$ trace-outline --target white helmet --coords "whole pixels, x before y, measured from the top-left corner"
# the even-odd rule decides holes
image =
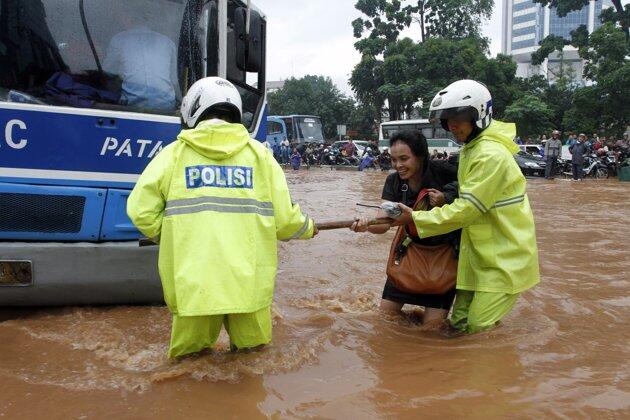
[[[221,115],[226,115],[231,123],[240,123],[242,114],[242,100],[238,91],[231,82],[219,77],[206,77],[195,82],[184,97],[180,108],[182,120],[184,125],[189,128],[194,128],[200,119],[207,111],[211,109]]]
[[[483,130],[489,126],[492,120],[493,109],[492,98],[490,93],[486,86],[479,82],[472,80],[460,80],[451,84],[436,95],[430,106],[430,120],[434,121],[440,120],[442,127],[448,131],[446,120],[455,117],[469,116],[471,121],[475,122],[478,128]]]

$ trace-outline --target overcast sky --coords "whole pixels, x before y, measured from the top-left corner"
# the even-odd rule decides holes
[[[354,8],[355,0],[255,0],[252,2],[265,13],[268,19],[267,66],[267,80],[284,80],[293,76],[300,77],[309,74],[329,76],[342,91],[350,94],[351,90],[348,84],[349,76],[353,68],[360,60],[360,55],[352,46],[357,40],[353,37],[351,22],[362,14]],[[501,0],[496,0],[492,18],[484,24],[483,32],[491,41],[491,50],[493,57],[501,50]],[[413,27],[403,34],[418,40],[419,27]]]

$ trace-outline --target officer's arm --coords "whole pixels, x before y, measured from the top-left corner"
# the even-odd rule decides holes
[[[154,240],[159,239],[161,230],[167,192],[172,170],[171,165],[171,152],[167,149],[159,153],[149,164],[143,172],[128,199],[127,204],[127,214],[136,227],[147,237]]]
[[[446,204],[452,204],[457,197],[458,197],[458,193],[459,183],[455,181],[444,185],[443,189],[443,193],[445,197],[445,200]]]
[[[504,189],[504,185],[511,182],[515,175],[509,173],[509,163],[506,159],[513,158],[508,155],[494,156],[490,155],[480,156],[471,166],[459,188],[459,196],[452,203],[427,211],[413,212],[413,219],[421,238],[444,234],[470,225],[479,217],[488,211],[495,205],[499,193]]]
[[[271,175],[270,184],[276,224],[277,239],[285,241],[293,239],[308,239],[313,237],[314,229],[314,221],[302,213],[299,204],[292,204],[284,172],[275,159],[269,159],[269,164],[271,168]]]

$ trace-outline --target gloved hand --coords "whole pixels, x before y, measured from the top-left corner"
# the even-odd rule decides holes
[[[386,201],[382,203],[380,207],[383,212],[386,213],[387,217],[393,218],[394,219],[401,215],[402,211],[398,204],[392,202]]]

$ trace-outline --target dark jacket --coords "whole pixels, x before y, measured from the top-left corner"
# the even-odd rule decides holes
[[[579,142],[569,147],[569,150],[572,155],[572,163],[580,165],[584,164],[584,157],[588,152],[588,146],[584,143]]]

